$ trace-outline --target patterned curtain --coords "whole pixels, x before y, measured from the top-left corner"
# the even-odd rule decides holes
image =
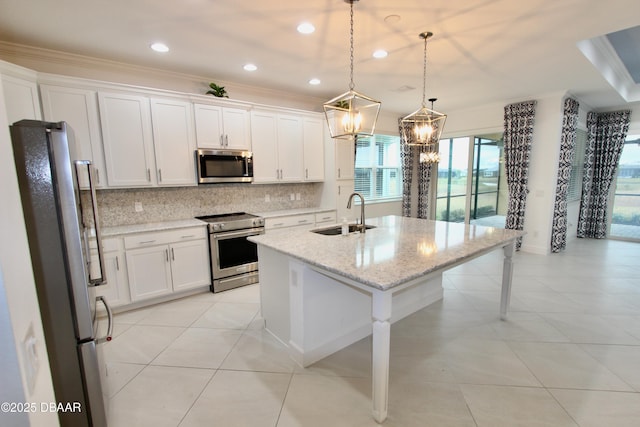
[[[564,103],[564,109],[559,161],[555,203],[551,241],[551,252],[557,253],[566,248],[567,221],[567,197],[571,173],[571,168],[575,155],[576,133],[579,109],[579,104],[575,99],[567,98]]]
[[[414,155],[414,151],[411,146],[408,145],[406,140],[403,137],[404,133],[402,127],[401,119],[398,120],[399,126],[402,171],[403,181],[402,215],[406,217],[411,217],[411,192],[413,173]]]
[[[615,176],[629,126],[630,118],[630,110],[607,113],[601,113],[589,112],[587,119],[587,146],[585,152],[585,159],[582,195],[578,223],[577,235],[581,238],[606,238],[607,226],[607,203],[612,182]]]
[[[504,109],[504,145],[505,167],[508,191],[508,205],[505,228],[509,229],[522,230],[524,226],[525,211],[527,194],[528,174],[530,156],[533,134],[536,101],[525,102],[507,105]],[[520,249],[523,240],[519,238],[516,243],[516,250]]]
[[[419,180],[418,183],[418,208],[417,217],[427,219],[429,215],[429,190],[432,171],[434,167],[438,167],[433,163],[429,163],[423,162],[418,165]],[[426,146],[419,147],[419,152],[427,152],[428,150]],[[419,158],[419,153],[417,157]]]
[[[412,132],[403,132],[401,118],[398,120],[401,140],[401,156],[403,180],[403,192],[402,215],[406,217],[411,217],[412,194],[411,191],[413,179],[413,174],[415,162],[419,160],[419,153],[428,151],[426,146],[408,145],[409,142],[404,139],[403,135],[412,135]],[[432,172],[434,167],[432,163],[418,163],[418,197],[417,218],[428,218],[429,212],[429,190]]]

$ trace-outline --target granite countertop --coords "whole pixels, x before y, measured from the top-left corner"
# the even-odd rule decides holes
[[[366,224],[376,226],[365,233],[351,233],[346,236],[326,236],[306,230],[287,229],[250,237],[250,240],[312,265],[377,289],[386,290],[443,268],[455,265],[465,259],[502,246],[525,233],[520,231],[506,229],[394,216],[387,216],[367,220]]]
[[[205,227],[206,223],[193,217],[192,219],[188,219],[168,221],[156,222],[140,224],[105,227],[101,229],[102,237],[109,237],[134,233],[145,232],[162,231],[183,228],[197,227],[200,226]]]

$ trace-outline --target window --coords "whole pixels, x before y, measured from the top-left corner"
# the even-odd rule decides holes
[[[356,192],[360,192],[367,201],[402,197],[402,178],[400,156],[400,136],[376,135],[367,138],[358,137],[356,145],[355,176],[354,188]]]
[[[575,201],[579,201],[581,197],[582,185],[582,181],[584,170],[584,161],[586,145],[587,131],[578,129],[576,133],[576,138],[575,153],[571,168],[569,186],[567,192],[567,202]]]

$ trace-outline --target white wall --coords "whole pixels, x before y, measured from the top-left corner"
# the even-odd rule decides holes
[[[39,406],[41,402],[55,402],[42,325],[36,293],[24,221],[8,127],[7,114],[4,102],[4,94],[0,83],[0,183],[0,199],[2,203],[0,207],[0,269],[2,273],[14,338],[14,343],[3,342],[0,351],[16,351],[18,358],[26,401],[35,403]],[[32,389],[30,390],[26,380],[22,342],[31,326],[37,341],[36,350],[39,362],[39,369]],[[28,414],[31,427],[41,426],[46,427],[59,425],[56,413],[36,411]],[[12,383],[4,380],[5,373],[13,366],[0,366],[0,388]],[[8,425],[1,421],[0,425]]]

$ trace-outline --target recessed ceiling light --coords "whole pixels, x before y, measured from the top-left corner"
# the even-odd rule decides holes
[[[313,79],[309,80],[309,84],[314,85],[319,85],[321,83],[320,79],[315,78],[311,78]]]
[[[299,24],[297,28],[297,31],[302,34],[310,34],[314,32],[315,28],[312,24],[307,22],[302,22],[304,23]]]
[[[373,57],[378,59],[387,57],[388,56],[388,52],[387,51],[382,49],[379,49],[373,52]]]
[[[152,44],[151,43],[150,48],[156,52],[165,53],[169,51],[169,47],[165,44],[160,42],[156,42]]]
[[[253,64],[249,63],[243,66],[244,70],[249,71],[255,71],[257,70],[257,66]]]

